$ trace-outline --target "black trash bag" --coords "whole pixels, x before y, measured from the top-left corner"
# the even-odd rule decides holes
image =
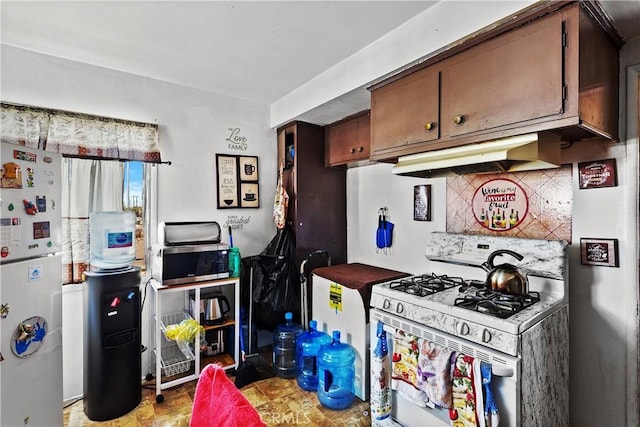
[[[257,328],[263,330],[274,330],[276,326],[284,321],[284,313],[293,312],[294,322],[300,322],[300,282],[297,259],[295,253],[295,245],[290,227],[286,225],[285,229],[278,229],[277,233],[261,254],[244,260],[244,279],[242,280],[245,284],[242,294],[243,304],[249,301],[249,281],[252,280],[253,306],[253,319]],[[253,271],[251,277],[251,266]]]

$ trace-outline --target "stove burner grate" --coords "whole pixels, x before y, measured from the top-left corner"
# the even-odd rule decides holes
[[[393,281],[389,284],[390,288],[399,291],[422,297],[430,295],[463,284],[463,279],[459,277],[450,277],[446,275],[437,275],[433,273],[414,276],[407,278]]]
[[[488,314],[500,318],[507,318],[521,311],[539,301],[540,297],[538,292],[529,292],[529,294],[523,296],[506,294],[488,289],[481,289],[474,292],[469,292],[462,297],[455,299],[454,305],[467,309]]]

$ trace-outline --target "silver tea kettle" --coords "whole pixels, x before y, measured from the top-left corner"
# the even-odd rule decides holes
[[[525,274],[516,266],[506,263],[498,265],[494,265],[494,259],[498,256],[502,256],[502,254],[508,254],[520,261],[523,259],[523,256],[511,250],[496,250],[489,255],[487,261],[480,266],[488,273],[486,280],[486,287],[494,291],[500,292],[513,295],[528,295],[528,280]]]
[[[230,304],[228,299],[223,295],[219,295],[217,296],[212,296],[204,299],[204,317],[203,321],[207,324],[214,324],[223,322],[225,314],[230,311]]]

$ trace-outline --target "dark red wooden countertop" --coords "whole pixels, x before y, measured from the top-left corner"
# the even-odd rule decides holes
[[[410,274],[402,272],[359,263],[350,263],[312,269],[312,273],[348,288],[354,289],[358,290],[362,298],[367,316],[367,323],[369,318],[368,308],[370,304],[371,290],[373,285],[409,276]]]

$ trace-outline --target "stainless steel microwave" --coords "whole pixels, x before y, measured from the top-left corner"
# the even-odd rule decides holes
[[[164,285],[173,285],[219,279],[229,277],[229,269],[228,260],[229,246],[225,244],[209,244],[174,246],[153,246],[152,277]]]

